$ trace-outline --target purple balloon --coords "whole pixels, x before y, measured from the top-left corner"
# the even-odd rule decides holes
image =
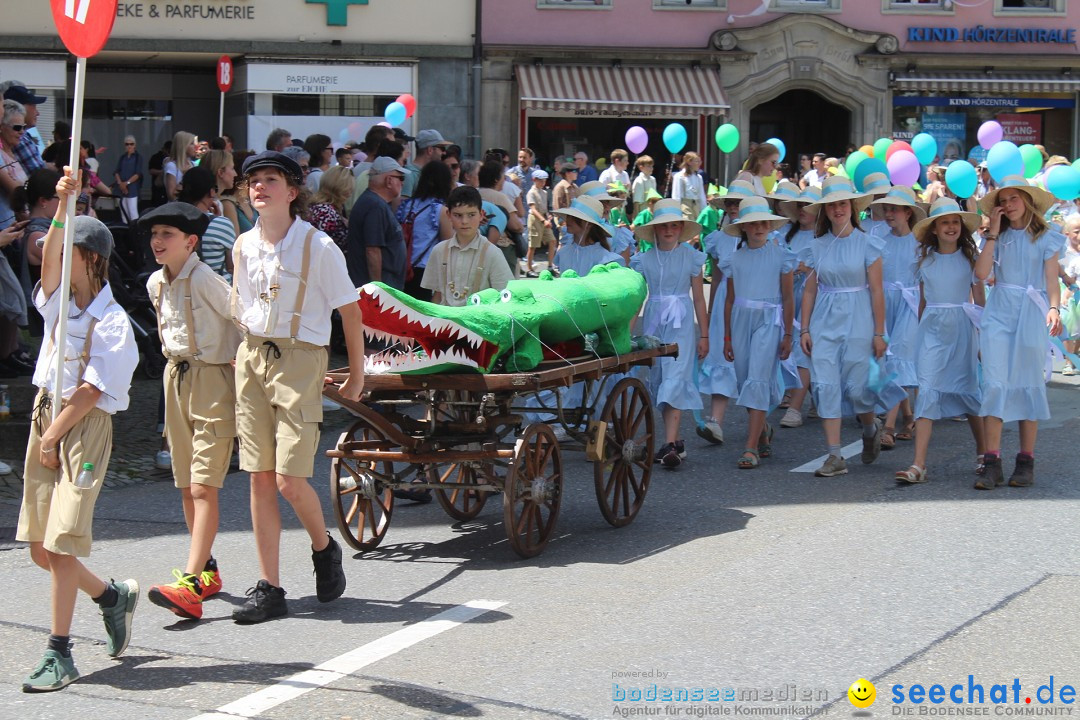
[[[625,138],[626,144],[628,149],[635,154],[639,154],[643,152],[647,146],[648,142],[648,133],[642,126],[632,126],[626,131]]]
[[[888,159],[887,164],[891,181],[896,185],[903,185],[910,186],[919,180],[920,164],[915,154],[907,150],[898,150]]]
[[[997,121],[991,120],[983,123],[977,131],[978,140],[981,147],[988,150],[994,145],[1003,139],[1003,128]]]

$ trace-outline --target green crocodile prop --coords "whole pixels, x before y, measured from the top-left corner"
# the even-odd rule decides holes
[[[504,291],[488,289],[472,295],[464,307],[449,307],[419,300],[379,282],[368,283],[358,290],[366,335],[388,342],[389,349],[367,357],[365,370],[370,373],[427,374],[445,372],[522,372],[534,369],[545,357],[545,348],[565,356],[566,348],[577,344],[586,334],[595,333],[599,339],[595,351],[603,357],[631,351],[630,323],[640,309],[646,295],[646,284],[642,274],[614,263],[594,267],[584,278],[569,270],[557,279],[545,270],[538,279],[511,280]]]

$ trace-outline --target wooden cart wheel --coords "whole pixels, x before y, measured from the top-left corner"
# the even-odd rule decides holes
[[[446,490],[434,489],[434,495],[448,516],[460,521],[470,520],[478,515],[483,508],[490,493],[486,491],[469,488],[451,488]],[[469,485],[477,485],[485,482],[492,471],[491,464],[471,461],[438,466],[433,465],[428,469],[429,483],[457,483]]]
[[[557,440],[551,427],[543,423],[534,423],[526,427],[516,444],[514,457],[508,470],[504,486],[504,521],[508,538],[514,551],[523,558],[533,557],[542,552],[554,530],[559,512],[563,490],[563,480],[561,455]]]
[[[331,462],[330,475],[331,502],[334,508],[338,529],[349,546],[360,551],[372,550],[380,544],[389,526],[394,500],[392,489],[382,483],[382,479],[393,477],[393,463],[333,458]],[[384,435],[363,421],[358,421],[339,437],[338,448],[348,441],[378,441],[386,439]]]
[[[648,393],[642,382],[634,378],[624,378],[615,385],[605,404],[600,420],[607,424],[604,439],[604,461],[594,463],[594,485],[600,510],[607,522],[618,528],[631,523],[644,502],[651,476],[655,440],[653,411]]]

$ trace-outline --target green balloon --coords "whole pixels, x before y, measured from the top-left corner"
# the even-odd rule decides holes
[[[893,141],[892,139],[883,137],[876,141],[873,146],[874,152],[873,157],[879,159],[884,163],[886,159],[886,154]]]
[[[1042,167],[1043,160],[1042,155],[1038,148],[1031,144],[1024,144],[1019,148],[1024,165],[1024,174],[1025,178],[1032,178],[1039,172]]]
[[[717,128],[715,135],[715,141],[718,147],[722,152],[729,153],[733,151],[737,147],[739,140],[739,132],[736,126],[730,123],[726,123]]]
[[[860,150],[850,153],[844,166],[848,177],[853,177],[857,167],[861,162],[869,159],[869,155]]]

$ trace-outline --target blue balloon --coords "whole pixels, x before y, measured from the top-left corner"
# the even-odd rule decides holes
[[[405,120],[407,116],[407,109],[404,104],[396,101],[389,104],[386,108],[384,115],[385,120],[392,126],[396,127],[402,124]]]
[[[1047,190],[1060,200],[1071,201],[1080,195],[1080,172],[1068,165],[1060,165],[1052,168],[1046,175],[1045,182]]]
[[[978,180],[975,168],[966,161],[959,160],[951,162],[946,169],[945,178],[946,186],[959,198],[967,198],[974,195]]]
[[[678,123],[672,123],[665,127],[662,136],[663,142],[668,151],[673,154],[680,152],[685,146],[688,138],[686,128]]]
[[[1017,146],[1009,141],[1000,141],[991,147],[986,157],[987,168],[995,181],[999,183],[1007,176],[1016,175],[1024,176],[1024,163],[1022,154]]]
[[[913,137],[910,144],[921,165],[930,165],[937,153],[938,146],[935,138],[926,132],[917,134]]]
[[[862,161],[857,166],[852,180],[857,190],[862,191],[865,189],[863,184],[867,176],[873,173],[881,173],[889,177],[889,172],[886,163],[879,158],[873,157]]]
[[[781,140],[777,138],[772,138],[766,141],[768,144],[772,145],[778,149],[779,153],[779,161],[782,162],[786,155],[786,147],[785,143]]]

